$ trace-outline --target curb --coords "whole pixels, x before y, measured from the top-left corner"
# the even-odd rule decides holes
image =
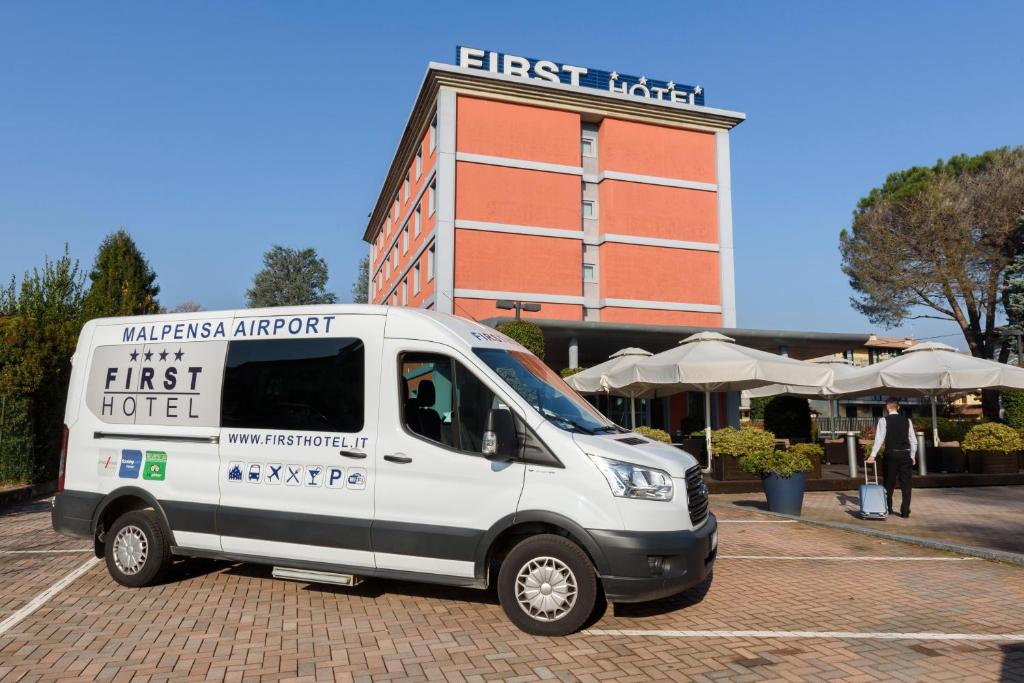
[[[0,508],[28,501],[53,494],[56,490],[56,481],[49,481],[33,485],[28,485],[1,491],[0,492]]]
[[[948,552],[976,557],[987,560],[1020,566],[1024,566],[1024,555],[1010,552],[965,545],[873,529],[845,523],[813,519],[773,512],[756,508],[743,507],[727,504],[731,508],[754,511],[762,514],[829,528],[837,529]]]

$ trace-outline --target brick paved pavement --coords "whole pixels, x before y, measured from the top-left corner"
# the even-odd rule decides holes
[[[515,630],[504,617],[493,593],[373,580],[351,590],[272,580],[266,567],[194,560],[177,563],[170,582],[154,588],[130,590],[117,586],[99,564],[0,638],[0,680],[328,679],[383,680],[650,680],[787,680],[839,678],[846,680],[1024,680],[1024,642],[910,639],[789,638],[743,635],[689,638],[681,631],[836,631],[902,633],[1024,634],[1024,569],[975,559],[963,561],[936,551],[799,523],[769,523],[758,513],[716,504],[721,510],[721,554],[713,581],[682,597],[651,604],[611,608],[589,631],[560,639],[534,638]],[[55,582],[91,556],[85,553],[0,556],[4,609],[11,611],[28,602],[48,582]],[[52,534],[47,509],[29,506],[0,517],[0,550],[80,548],[88,544]],[[802,556],[906,558],[832,561],[737,558]],[[595,634],[612,629],[668,633],[624,636]]]
[[[859,519],[858,491],[832,492],[809,492],[805,494],[802,518],[852,524],[899,534],[939,540],[957,544],[1024,554],[1024,486],[994,486],[913,490],[911,518],[904,519],[896,515],[884,521]],[[739,507],[763,507],[764,494],[729,494],[714,496],[718,503],[729,503]],[[893,501],[898,510],[900,495],[897,491]]]

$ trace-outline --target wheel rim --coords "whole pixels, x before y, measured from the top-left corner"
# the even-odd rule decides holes
[[[146,562],[148,555],[148,542],[144,533],[138,526],[130,525],[121,529],[114,539],[113,552],[114,562],[119,571],[126,575],[133,575],[141,571]]]
[[[576,577],[567,565],[559,559],[551,557],[539,557],[529,561],[518,571],[516,579],[516,598],[521,609],[533,619],[545,622],[556,621],[570,612],[576,603],[578,592]]]

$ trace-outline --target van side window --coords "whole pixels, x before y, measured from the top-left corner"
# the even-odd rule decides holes
[[[473,454],[480,454],[487,413],[493,408],[507,408],[477,376],[453,359],[442,355],[411,353],[402,355],[400,361],[402,408],[402,418],[407,431],[449,448]]]
[[[364,418],[364,346],[361,340],[353,338],[327,339],[248,340],[230,342],[225,372],[221,419],[222,426],[229,428],[252,428],[309,431],[357,432],[362,429]]]

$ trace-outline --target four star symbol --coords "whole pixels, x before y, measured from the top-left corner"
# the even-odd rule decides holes
[[[648,79],[644,76],[642,76],[641,78],[640,76],[639,83],[642,85],[646,85],[648,81]]]
[[[693,91],[694,95],[700,95],[703,91],[701,86],[699,85],[698,85],[693,88]]]
[[[168,352],[164,349],[159,355],[161,361],[166,361],[166,360],[168,356]]]
[[[139,354],[137,350],[133,349],[131,355],[130,353],[130,358],[132,362],[137,361]]]
[[[669,81],[667,85],[667,87],[669,90],[673,90],[675,89],[675,85],[674,81]]]
[[[610,75],[610,80],[614,81],[618,79],[619,75],[616,71],[612,71]]]
[[[151,350],[147,350],[143,355],[144,360],[149,361],[152,359],[153,353]]]
[[[184,354],[183,351],[179,348],[179,349],[174,355],[176,361],[181,361]]]

